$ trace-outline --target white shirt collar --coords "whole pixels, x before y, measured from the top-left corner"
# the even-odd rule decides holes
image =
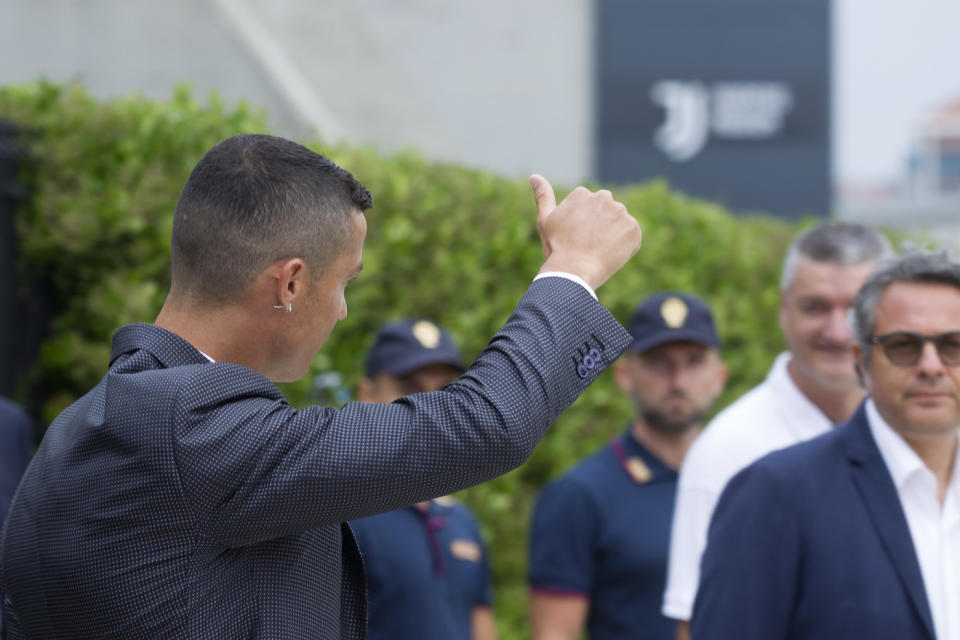
[[[768,374],[766,382],[772,390],[777,402],[776,408],[787,428],[800,440],[805,440],[819,435],[829,430],[833,425],[832,421],[800,391],[791,377],[788,370],[788,365],[792,357],[791,352],[783,352],[776,359]]]
[[[927,477],[932,487],[936,488],[936,477],[919,456],[909,445],[885,420],[878,411],[872,398],[866,400],[866,413],[871,432],[898,491],[903,491],[905,485],[915,476]],[[960,508],[960,441],[955,448],[953,467],[947,491],[947,500],[952,493]]]
[[[198,348],[198,352],[211,362],[216,362],[214,359],[202,351],[201,352]]]
[[[920,457],[907,443],[885,420],[878,411],[872,398],[868,398],[866,402],[866,413],[871,433],[879,449],[886,466],[898,490],[902,490],[910,478],[918,474],[929,475],[933,479],[933,473],[926,466]]]

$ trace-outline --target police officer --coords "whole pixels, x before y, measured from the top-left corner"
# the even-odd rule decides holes
[[[468,509],[451,498],[445,497],[350,522],[363,555],[368,581],[370,640],[390,639],[431,640],[495,640],[489,567],[486,550],[477,524]],[[458,350],[449,333],[427,320],[407,319],[382,326],[366,361],[366,377],[358,384],[357,397],[359,401],[388,403],[410,394],[434,391],[456,380],[464,369]]]
[[[614,372],[619,387],[635,404],[636,416],[623,433],[545,488],[537,500],[531,530],[529,579],[531,592],[531,618],[534,640],[574,640],[586,629],[593,640],[613,638],[668,639],[675,637],[674,624],[659,612],[665,577],[670,531],[679,466],[726,381],[727,372],[718,352],[719,342],[710,308],[701,300],[685,293],[663,292],[647,298],[635,309],[630,327],[634,340],[631,350],[618,362]]]

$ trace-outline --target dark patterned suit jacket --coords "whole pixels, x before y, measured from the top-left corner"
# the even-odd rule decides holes
[[[152,325],[128,325],[115,333],[110,370],[96,387],[61,414],[50,427],[14,499],[2,540],[0,573],[12,638],[220,638],[363,638],[366,634],[365,584],[361,558],[346,521],[397,508],[478,484],[522,464],[559,413],[631,343],[629,333],[580,286],[559,277],[534,281],[512,315],[460,381],[439,392],[409,396],[389,405],[350,403],[340,410],[321,407],[293,409],[269,380],[244,366],[210,362],[180,337]]]

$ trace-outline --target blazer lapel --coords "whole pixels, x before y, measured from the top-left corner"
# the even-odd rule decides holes
[[[935,640],[934,627],[921,572],[904,512],[895,486],[870,431],[863,404],[847,425],[847,453],[852,466],[854,482],[869,511],[873,523],[912,603],[925,628],[929,640]]]

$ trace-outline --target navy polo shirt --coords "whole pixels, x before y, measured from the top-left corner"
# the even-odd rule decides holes
[[[586,627],[591,640],[632,638],[673,640],[676,636],[675,623],[660,613],[665,584],[669,542],[678,473],[661,462],[634,439],[629,430],[545,487],[538,498],[531,527],[529,579],[531,591],[587,597],[590,603]]]
[[[427,514],[413,506],[357,520],[350,523],[362,553],[368,579],[369,640],[391,639],[430,640],[470,640],[472,610],[478,606],[490,606],[492,599],[487,554],[476,522],[466,507],[446,497],[430,502]]]

